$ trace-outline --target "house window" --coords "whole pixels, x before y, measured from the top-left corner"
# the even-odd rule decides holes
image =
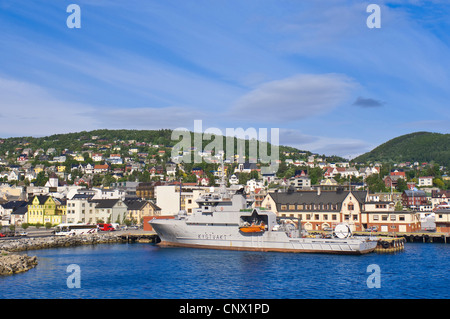
[[[388,220],[388,216],[386,215],[382,215],[382,219],[383,221],[387,221]]]
[[[320,218],[319,219],[319,214],[315,214],[314,217],[315,220],[319,220]]]
[[[344,216],[344,220],[348,221],[349,220],[349,216],[351,215],[345,214]]]
[[[405,221],[405,216],[404,215],[400,215],[399,218],[400,221]]]
[[[302,204],[297,206],[298,208],[298,210],[303,210],[304,208]]]
[[[306,220],[310,220],[311,216],[311,214],[306,214]]]
[[[324,220],[328,220],[328,214],[324,214],[323,218]]]
[[[281,210],[287,210],[287,205],[281,205]]]
[[[379,220],[379,215],[373,215],[373,220]]]
[[[289,205],[289,210],[295,210],[295,205]]]
[[[391,215],[390,218],[391,221],[395,221],[396,220],[396,216],[395,215]]]
[[[336,214],[332,214],[332,220],[337,220],[337,215]]]
[[[358,219],[358,215],[353,215],[353,221],[357,221]]]
[[[348,210],[353,211],[354,209],[354,205],[351,203],[349,203],[348,206]]]

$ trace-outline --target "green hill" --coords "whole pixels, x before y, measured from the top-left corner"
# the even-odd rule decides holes
[[[128,148],[123,145],[123,141],[131,145],[138,142],[149,143],[153,145],[159,145],[163,148],[168,148],[172,147],[180,141],[171,139],[172,131],[168,129],[154,130],[117,130],[99,129],[99,130],[76,132],[72,133],[56,134],[50,136],[40,137],[18,137],[4,138],[0,139],[0,156],[5,156],[7,153],[10,160],[14,160],[24,149],[28,148],[34,151],[38,149],[45,151],[51,148],[55,149],[54,154],[59,155],[65,150],[82,152],[88,150],[94,151],[103,145],[122,145],[122,152],[126,152]],[[298,154],[303,153],[310,156],[312,152],[303,151],[287,146],[279,146],[280,157],[284,158],[284,152],[290,152]],[[203,148],[212,141],[207,138],[201,139]],[[237,141],[241,139],[234,137],[235,154],[237,154]],[[147,152],[149,147],[139,147],[139,151]],[[190,132],[192,145],[194,139],[194,133]],[[223,147],[226,147],[226,137],[223,137]],[[245,151],[248,154],[249,143],[247,141]],[[270,153],[270,143],[268,147]]]
[[[352,161],[357,162],[405,162],[407,161],[412,162],[434,162],[447,167],[450,167],[450,134],[445,134],[425,132],[416,132],[395,138],[377,147],[371,151],[357,157]]]

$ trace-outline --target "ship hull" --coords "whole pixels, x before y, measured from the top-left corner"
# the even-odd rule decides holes
[[[291,238],[284,232],[268,231],[260,233],[247,233],[239,231],[238,225],[212,226],[188,225],[182,220],[163,220],[159,219],[150,222],[152,226],[162,241],[159,245],[170,246],[213,249],[232,250],[285,252],[306,253],[346,254],[361,255],[375,251],[377,242],[363,239],[350,238],[344,239],[333,238],[329,239],[325,238]]]

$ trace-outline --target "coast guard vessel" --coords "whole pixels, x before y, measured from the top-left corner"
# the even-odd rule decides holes
[[[217,249],[264,251],[321,253],[346,254],[363,254],[373,252],[377,245],[377,241],[368,237],[364,238],[352,237],[350,229],[347,224],[340,224],[335,227],[333,234],[330,238],[314,237],[307,236],[301,228],[301,222],[298,220],[298,226],[291,220],[279,220],[274,212],[257,208],[252,209],[241,191],[229,192],[222,181],[219,190],[201,196],[197,201],[199,208],[190,215],[181,210],[173,219],[151,219],[149,223],[161,239],[161,245]]]

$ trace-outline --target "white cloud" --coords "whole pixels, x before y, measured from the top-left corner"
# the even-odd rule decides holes
[[[231,112],[233,116],[239,116],[248,118],[254,120],[284,122],[291,122],[326,113],[332,110],[348,99],[350,91],[358,85],[353,80],[346,76],[341,74],[300,74],[284,79],[265,83],[240,98],[233,106]]]
[[[374,146],[362,140],[351,138],[346,138],[323,136],[319,136],[307,134],[295,129],[280,129],[280,144],[294,147],[300,150],[305,150],[320,154],[324,154],[329,156],[336,155],[346,158],[352,158],[371,150]]]
[[[173,129],[181,127],[190,127],[194,125],[194,120],[199,119],[204,120],[208,118],[208,115],[193,108],[189,107],[173,106],[157,108],[152,107],[130,108],[117,108],[99,109],[88,113],[85,115],[98,119],[102,127],[106,127],[112,129]]]
[[[51,95],[44,89],[37,85],[9,79],[0,78],[0,116],[2,124],[0,128],[0,135],[5,137],[12,136],[40,136],[52,134],[94,129],[96,126],[96,120],[82,114],[92,110],[91,107],[83,104],[63,101]]]

